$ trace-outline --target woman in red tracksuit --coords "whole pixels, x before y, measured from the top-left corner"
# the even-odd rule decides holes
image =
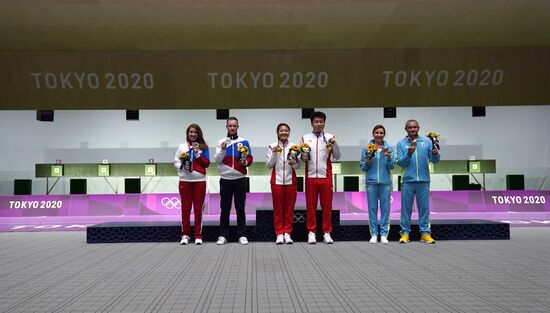
[[[276,244],[292,244],[293,240],[291,238],[294,210],[297,194],[297,180],[295,170],[300,166],[298,154],[291,152],[293,145],[297,148],[300,146],[289,142],[290,128],[286,123],[282,123],[277,126],[276,132],[278,137],[278,141],[270,145],[266,157],[266,167],[272,168],[271,183],[274,213],[274,225],[276,236]]]
[[[186,131],[186,142],[179,145],[175,155],[174,165],[178,171],[179,177],[179,191],[181,199],[182,224],[181,245],[188,245],[190,238],[190,220],[191,208],[193,205],[195,221],[194,228],[195,245],[202,245],[202,214],[206,191],[206,169],[210,164],[208,147],[204,139],[201,128],[196,124],[190,124]]]

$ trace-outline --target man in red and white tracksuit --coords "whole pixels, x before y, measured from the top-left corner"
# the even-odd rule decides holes
[[[341,157],[340,149],[337,143],[334,135],[324,132],[326,116],[323,112],[314,112],[311,117],[312,132],[302,137],[302,144],[307,144],[310,148],[309,154],[302,152],[302,160],[305,164],[306,182],[306,195],[307,217],[306,224],[309,231],[308,238],[308,243],[312,244],[316,244],[316,212],[318,199],[320,198],[323,219],[322,220],[323,242],[331,245],[333,241],[330,234],[332,230],[332,196],[333,192],[332,171],[332,164],[331,159],[337,160]]]
[[[299,169],[299,145],[289,142],[290,128],[286,123],[282,123],[277,126],[277,131],[278,141],[269,145],[266,157],[266,167],[272,168],[271,181],[270,179],[272,193],[273,205],[273,219],[276,238],[276,244],[292,244],[291,234],[293,225],[294,209],[297,196],[297,179],[295,169]]]

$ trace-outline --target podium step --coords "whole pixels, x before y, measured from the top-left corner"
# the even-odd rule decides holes
[[[159,221],[155,222],[108,222],[87,227],[87,243],[147,242],[179,242],[181,233],[181,225],[179,221]],[[510,239],[510,224],[483,220],[434,220],[431,224],[432,235],[437,240],[477,240]],[[340,221],[340,210],[332,210],[332,236],[335,241],[368,241],[370,237],[370,232],[367,220],[348,220]],[[275,241],[275,236],[273,224],[273,209],[257,209],[255,221],[247,221],[247,236],[250,241]],[[308,231],[306,227],[306,209],[296,209],[294,213],[294,220],[292,237],[295,242],[306,242]],[[219,235],[219,225],[217,221],[208,221],[203,224],[202,232],[204,242],[215,242]],[[387,238],[391,241],[398,241],[400,228],[399,221],[391,221],[390,230]],[[317,210],[317,240],[322,241],[322,212]],[[411,227],[412,231],[410,235],[412,241],[418,241],[420,237],[417,222],[413,220]],[[231,221],[229,242],[237,242],[236,223]]]

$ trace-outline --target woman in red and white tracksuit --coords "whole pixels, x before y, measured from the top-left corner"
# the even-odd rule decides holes
[[[274,219],[273,217],[275,232],[277,237],[276,244],[292,244],[293,242],[291,238],[294,210],[297,194],[297,179],[295,171],[300,166],[298,153],[293,154],[291,150],[294,145],[297,150],[300,146],[289,142],[290,128],[287,124],[282,123],[277,126],[277,131],[278,141],[270,145],[267,152],[266,161],[266,167],[272,168],[271,183],[274,213]]]
[[[194,230],[195,244],[202,245],[202,214],[206,191],[206,169],[210,164],[208,147],[204,139],[201,128],[196,124],[190,124],[186,131],[186,142],[179,145],[176,152],[174,163],[179,175],[179,191],[181,199],[182,224],[181,245],[188,245],[190,238],[190,219],[191,207],[193,206],[195,219]]]

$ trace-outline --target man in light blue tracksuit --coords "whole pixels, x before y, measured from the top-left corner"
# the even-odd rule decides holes
[[[390,221],[391,178],[391,171],[395,166],[393,148],[384,140],[385,134],[385,128],[381,125],[376,125],[373,130],[373,138],[366,147],[362,148],[360,165],[360,169],[366,173],[366,177],[365,181],[366,185],[369,217],[369,227],[371,236],[370,243],[375,244],[380,234],[380,241],[383,245],[388,243],[387,236],[389,231]],[[377,215],[379,201],[381,214],[380,225],[380,231],[379,233]]]
[[[401,208],[401,233],[400,243],[405,243],[409,242],[410,225],[413,201],[416,193],[416,200],[419,217],[419,225],[422,242],[433,244],[436,241],[431,237],[430,222],[429,194],[430,188],[429,162],[435,163],[439,162],[440,158],[438,149],[434,147],[430,139],[426,137],[418,135],[419,125],[416,120],[410,120],[406,122],[405,129],[408,135],[397,144],[397,164],[404,169],[402,181]]]

